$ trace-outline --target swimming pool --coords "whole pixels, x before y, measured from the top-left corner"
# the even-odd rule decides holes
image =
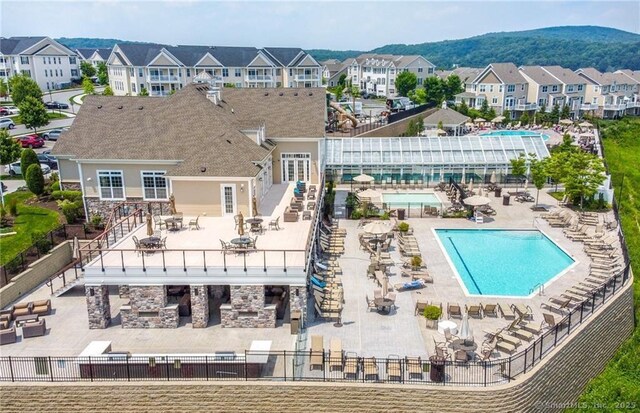
[[[543,140],[546,141],[549,139],[549,135],[536,132],[529,131],[523,130],[496,130],[498,131],[493,131],[486,133],[480,134],[480,136],[542,136]]]
[[[389,208],[397,208],[401,207],[408,208],[409,206],[420,207],[421,205],[428,206],[440,207],[441,203],[438,197],[432,193],[383,193],[383,201]]]
[[[469,294],[476,295],[507,296],[528,296],[541,284],[545,284],[575,263],[573,259],[545,235],[537,230],[449,229],[435,229],[435,233],[451,264]]]

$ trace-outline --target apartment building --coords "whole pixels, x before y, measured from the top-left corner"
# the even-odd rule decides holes
[[[174,46],[155,44],[119,44],[115,46],[108,60],[110,85],[116,95],[138,95],[143,88],[153,96],[165,96],[184,87],[198,77],[221,86],[225,84],[240,88],[270,88],[275,87],[308,88],[321,86],[321,78],[322,66],[306,52],[298,48],[266,48],[260,49],[249,47],[190,46],[186,45]]]
[[[557,105],[561,107],[565,104],[564,97],[562,92],[563,84],[556,78],[539,66],[520,66],[519,70],[521,74],[528,82],[528,87],[527,100],[532,103],[531,110],[537,110],[542,107],[548,108]]]
[[[634,112],[638,101],[638,92],[640,84],[634,77],[627,75],[622,72],[608,72],[602,73],[594,68],[580,68],[575,72],[586,81],[587,86],[585,94],[585,102],[581,107],[582,113],[589,113],[604,118],[615,118],[623,116],[627,113],[627,106],[631,107]]]
[[[480,68],[460,67],[451,70],[438,70],[434,73],[442,79],[442,80],[446,80],[449,76],[454,74],[458,76],[461,80],[463,89],[466,90],[468,84],[472,82],[480,73],[484,69]]]
[[[490,107],[494,108],[497,114],[502,114],[510,110],[512,118],[516,118],[526,111],[535,110],[537,105],[528,101],[528,82],[513,63],[492,63],[485,68],[469,83],[466,86],[465,92],[456,95],[456,103],[459,104],[463,99],[469,107],[478,109],[482,106],[482,102],[486,100]]]
[[[35,80],[43,91],[58,89],[67,85],[74,80],[80,78],[78,58],[74,52],[60,43],[46,36],[33,36],[31,37],[20,37],[0,38],[0,78],[6,80],[17,74],[23,74]]]
[[[542,69],[560,81],[562,86],[563,104],[569,105],[570,115],[573,119],[580,117],[581,107],[585,100],[586,88],[586,81],[571,70],[555,65],[557,66],[543,66]],[[547,105],[547,110],[551,110],[549,105]]]
[[[79,48],[74,50],[81,62],[86,61],[90,63],[95,67],[97,67],[99,63],[103,62],[106,63],[111,53],[112,49],[110,48]]]
[[[625,69],[614,72],[623,74],[632,80],[636,84],[632,91],[632,96],[627,100],[626,105],[627,114],[634,115],[640,115],[640,71],[633,71],[628,69]]]

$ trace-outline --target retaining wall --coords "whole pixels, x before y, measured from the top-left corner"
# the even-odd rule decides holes
[[[222,411],[361,412],[395,411],[426,412],[543,412],[561,411],[576,400],[590,379],[600,373],[619,346],[634,329],[632,279],[614,299],[601,308],[598,314],[583,324],[549,356],[525,375],[508,384],[484,388],[352,383],[264,382],[203,382],[87,383],[3,383],[0,387],[0,398],[3,412],[33,411],[62,412],[95,411],[98,402],[100,411],[129,412],[178,410],[183,411]]]

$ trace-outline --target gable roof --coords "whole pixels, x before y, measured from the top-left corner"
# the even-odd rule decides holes
[[[586,83],[585,79],[581,77],[574,72],[568,69],[555,65],[557,66],[543,66],[542,68],[549,73],[565,84],[582,84]]]
[[[518,84],[527,83],[523,76],[520,73],[517,67],[512,63],[492,63],[486,68],[492,70],[497,77],[505,84]],[[486,69],[483,73],[487,71]],[[478,77],[482,75],[480,74]]]
[[[622,69],[624,70],[619,70],[615,72],[617,73],[621,73],[625,75],[630,78],[637,83],[640,83],[640,71],[634,71],[627,69]]]
[[[77,48],[75,50],[79,57],[87,61],[94,53],[97,53],[102,59],[107,60],[111,53],[112,49],[108,48]]]
[[[596,69],[591,67],[587,68],[581,68],[576,71],[577,74],[584,78],[585,78],[595,84],[604,85],[608,84],[607,79],[604,79],[603,74]]]
[[[294,59],[301,53],[307,54],[302,49],[298,48],[271,47],[270,47],[262,49],[267,53],[274,59],[279,62],[281,66],[288,66],[292,65]]]
[[[16,36],[18,37],[4,38],[5,37],[0,38],[0,52],[5,55],[15,55],[20,54],[29,48],[33,46],[47,37],[44,36]]]
[[[470,120],[469,117],[449,108],[441,108],[424,118],[424,125],[438,125],[441,121],[443,126],[455,126],[460,125]]]
[[[540,66],[522,66],[518,69],[522,72],[534,82],[541,86],[554,85],[561,84],[560,80],[545,70]]]

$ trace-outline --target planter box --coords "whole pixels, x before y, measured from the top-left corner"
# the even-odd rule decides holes
[[[436,320],[426,319],[426,327],[430,329],[437,329],[437,326],[438,320]]]

